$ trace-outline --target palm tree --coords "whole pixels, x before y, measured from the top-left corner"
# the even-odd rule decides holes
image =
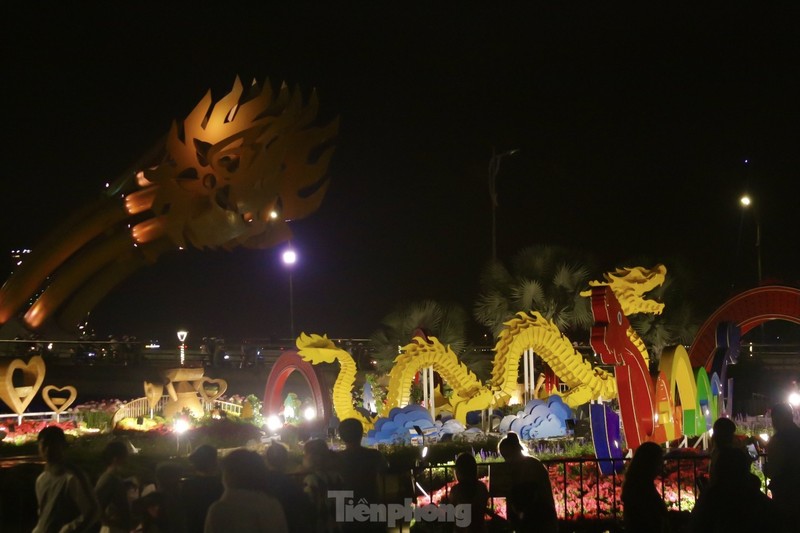
[[[581,297],[579,293],[587,288],[591,273],[591,259],[587,256],[564,248],[552,246],[532,246],[522,250],[512,259],[510,271],[499,261],[492,261],[484,271],[481,281],[481,293],[473,313],[478,322],[491,329],[495,337],[501,332],[504,323],[520,311],[538,311],[547,319],[553,321],[563,333],[576,333],[588,330],[593,322],[589,298]]]
[[[426,300],[401,306],[381,321],[382,327],[371,335],[370,341],[376,362],[376,370],[380,373],[387,373],[391,368],[400,348],[412,341],[415,334],[421,330],[427,335],[437,337],[442,344],[447,345],[458,355],[463,354],[467,345],[466,338],[466,331],[468,316],[464,309],[458,305],[442,303],[430,300]]]

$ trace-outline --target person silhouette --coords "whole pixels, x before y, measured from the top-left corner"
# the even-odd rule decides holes
[[[769,479],[769,487],[777,507],[787,521],[795,527],[795,531],[800,531],[800,470],[800,427],[794,423],[792,406],[785,403],[780,403],[773,406],[771,410],[771,418],[775,432],[767,445],[767,462],[765,466],[765,473]]]
[[[536,458],[526,455],[523,446],[516,433],[510,432],[498,443],[498,451],[508,465],[511,484],[507,498],[507,516],[514,529],[519,532],[536,532],[549,533],[558,531],[558,522],[553,495],[548,472],[544,465]]]
[[[46,461],[44,470],[37,478],[35,488],[38,506],[38,521],[32,533],[48,533],[54,531],[88,531],[99,520],[99,506],[86,474],[82,471],[66,462],[64,454],[67,444],[65,435],[62,429],[56,426],[49,426],[39,432],[37,439],[40,456]]]
[[[112,441],[105,446],[102,456],[107,465],[106,470],[102,473],[95,486],[95,493],[100,506],[102,526],[99,533],[127,533],[134,527],[128,495],[128,491],[131,484],[122,477],[122,470],[128,458],[128,448],[126,443],[121,441]]]
[[[668,510],[661,496],[656,489],[655,480],[663,471],[664,452],[661,446],[653,442],[644,442],[637,448],[625,472],[622,490],[623,514],[623,521],[626,533],[656,533],[669,531]]]
[[[488,527],[485,520],[490,496],[487,487],[478,477],[477,461],[470,453],[462,453],[455,459],[455,474],[457,482],[450,491],[448,501],[454,505],[470,505],[470,522],[462,527],[456,523],[453,531],[458,532],[481,533],[488,531]]]
[[[237,531],[245,532],[266,531],[277,533],[288,533],[287,521],[283,510],[278,500],[266,493],[267,468],[262,458],[255,452],[244,449],[235,449],[221,460],[224,490],[222,497],[209,508],[204,529],[205,533],[219,533]]]
[[[383,492],[384,478],[388,465],[386,460],[379,451],[361,446],[364,432],[363,425],[358,419],[350,418],[341,421],[338,428],[339,435],[345,445],[345,449],[336,453],[342,477],[342,490],[353,490],[353,502],[365,501],[371,503],[383,503],[384,496]],[[379,522],[353,522],[340,524],[343,531],[357,531],[361,532],[372,531],[386,531],[386,524]]]
[[[183,480],[181,486],[181,507],[184,514],[184,522],[188,533],[202,533],[207,513],[211,505],[221,497],[224,491],[218,464],[218,450],[211,445],[205,444],[200,446],[191,453],[189,461],[195,469],[195,474]]]
[[[267,485],[267,492],[279,501],[286,515],[289,531],[293,533],[304,533],[313,529],[315,523],[311,503],[304,493],[302,484],[298,480],[287,473],[287,467],[290,461],[289,452],[286,446],[279,442],[273,442],[266,450],[265,454],[268,468]]]
[[[751,473],[751,461],[749,455],[740,453],[735,449],[718,454],[709,485],[700,495],[690,516],[690,531],[694,533],[723,532],[729,533],[761,531],[778,532],[785,531],[781,522],[777,517],[775,505],[760,489],[761,483],[757,476]]]

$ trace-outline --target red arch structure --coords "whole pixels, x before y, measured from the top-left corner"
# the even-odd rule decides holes
[[[264,392],[263,409],[263,414],[267,416],[278,413],[283,408],[283,389],[288,378],[293,372],[298,372],[304,377],[310,388],[318,419],[322,419],[327,424],[332,412],[331,402],[327,394],[323,393],[321,382],[312,365],[301,358],[296,350],[287,350],[275,362],[268,377]]]
[[[699,330],[689,352],[689,357],[694,368],[704,366],[709,372],[716,346],[715,334],[717,325],[722,322],[730,322],[739,326],[742,335],[757,326],[767,321],[774,320],[783,320],[800,324],[800,289],[782,286],[766,286],[749,290],[735,296],[726,302],[706,320]]]

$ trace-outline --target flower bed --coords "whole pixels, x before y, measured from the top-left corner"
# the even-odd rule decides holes
[[[622,518],[622,485],[625,475],[619,474],[610,476],[602,475],[593,457],[574,457],[572,458],[548,459],[544,461],[550,475],[557,514],[560,519],[575,520],[605,520]],[[670,511],[691,511],[695,504],[696,492],[696,479],[708,471],[708,457],[688,450],[666,460],[663,477],[655,482],[657,490],[661,493],[667,507]],[[444,500],[454,484],[452,463],[428,468],[419,477],[430,497],[423,495],[416,497],[417,505],[439,504]],[[505,517],[505,501],[498,497],[493,503],[496,514]],[[486,475],[482,480],[489,486],[489,479]],[[476,458],[481,464],[481,455],[476,453]]]

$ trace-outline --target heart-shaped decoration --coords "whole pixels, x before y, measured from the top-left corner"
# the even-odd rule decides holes
[[[21,359],[16,359],[0,364],[0,397],[18,416],[23,413],[40,389],[45,376],[45,364],[41,356],[33,356],[27,364]],[[23,384],[19,387],[15,387],[13,383],[13,376],[16,371],[21,371],[23,376]]]
[[[164,385],[145,381],[144,386],[145,397],[147,398],[148,404],[151,410],[155,410],[157,406],[163,395]]]
[[[42,397],[45,403],[58,415],[72,405],[77,398],[77,392],[76,388],[72,386],[56,387],[52,385],[47,385],[42,390]],[[51,392],[62,393],[68,393],[68,397],[58,396],[51,396]]]
[[[222,379],[213,379],[205,376],[194,382],[194,387],[202,399],[207,402],[212,402],[224,394],[227,389],[227,382]]]

